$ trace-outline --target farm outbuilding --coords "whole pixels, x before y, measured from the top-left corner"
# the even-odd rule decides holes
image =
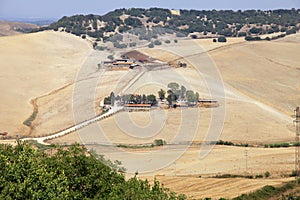
[[[125,110],[130,112],[135,111],[150,111],[151,107],[151,104],[125,104],[124,107]]]

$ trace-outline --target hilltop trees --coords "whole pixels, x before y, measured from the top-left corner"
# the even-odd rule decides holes
[[[175,31],[177,37],[185,37],[187,34],[197,32],[207,35],[210,33],[220,35],[227,37],[237,37],[242,30],[240,36],[244,36],[252,34],[257,35],[276,32],[287,32],[288,34],[298,32],[300,17],[299,15],[300,9],[292,9],[288,10],[282,9],[265,11],[257,10],[234,11],[230,10],[180,10],[180,15],[172,15],[169,9],[156,8],[144,9],[135,8],[133,9],[117,9],[102,16],[96,15],[76,15],[69,17],[64,17],[47,27],[42,27],[38,30],[45,30],[49,29],[58,30],[62,30],[80,36],[85,34],[98,39],[104,38],[103,33],[109,33],[118,34],[127,31],[131,31],[138,28],[143,28],[151,30],[160,27],[166,28]],[[161,35],[166,34],[163,32],[157,32],[156,35]],[[124,14],[129,16],[123,20],[121,19]],[[100,27],[99,23],[106,24]],[[148,20],[141,20],[146,17]]]
[[[162,187],[158,181],[154,181],[152,187],[147,180],[141,180],[134,177],[126,181],[124,176],[117,171],[124,171],[119,167],[120,162],[112,162],[104,159],[103,156],[98,155],[93,152],[89,152],[83,147],[77,144],[68,148],[54,148],[51,154],[45,152],[34,148],[28,143],[23,143],[18,140],[18,145],[14,147],[9,145],[0,145],[0,199],[58,199],[154,199],[185,199],[185,195],[177,195]]]

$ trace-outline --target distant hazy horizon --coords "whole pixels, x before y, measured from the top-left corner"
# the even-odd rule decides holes
[[[30,0],[25,1],[23,0],[0,0],[0,19],[5,20],[32,20],[43,19],[41,20],[49,19],[56,20],[64,16],[69,16],[77,14],[94,14],[101,15],[119,8],[143,8],[158,7],[172,9],[185,9],[206,10],[210,10],[214,9],[219,10],[242,10],[255,9],[266,10],[300,8],[300,0],[263,0],[241,1],[233,0],[221,1],[217,0],[203,1],[188,0],[182,1],[160,0],[151,0],[153,1],[145,0],[113,0],[97,2],[90,0],[85,1],[73,0],[66,0],[62,1],[54,0],[50,1]]]

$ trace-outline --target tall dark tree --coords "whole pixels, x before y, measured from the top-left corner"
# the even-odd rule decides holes
[[[114,92],[111,92],[110,97],[111,102],[111,106],[114,106],[115,102],[115,96]]]
[[[166,99],[165,98],[165,96],[166,92],[162,89],[160,89],[160,91],[158,93],[160,100]]]

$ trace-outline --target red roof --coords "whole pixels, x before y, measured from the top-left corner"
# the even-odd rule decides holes
[[[125,107],[151,107],[151,104],[125,104]]]

